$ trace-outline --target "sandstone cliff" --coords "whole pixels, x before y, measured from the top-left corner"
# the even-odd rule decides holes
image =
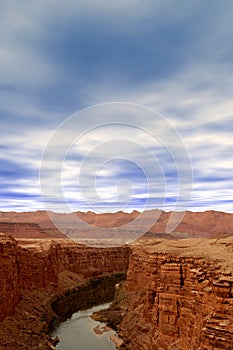
[[[218,350],[222,349],[233,350],[233,238],[219,240],[199,239],[192,239],[176,241],[154,240],[145,240],[140,243],[134,243],[133,252],[131,256],[124,293],[121,303],[121,312],[122,320],[119,326],[119,333],[125,342],[125,348],[130,349],[153,350]]]
[[[51,315],[51,311],[49,307],[51,300],[91,278],[95,279],[100,276],[111,275],[126,272],[128,265],[130,251],[128,247],[117,248],[99,249],[82,246],[66,239],[58,241],[44,240],[39,240],[35,243],[21,246],[16,240],[11,237],[0,235],[0,296],[1,300],[0,307],[0,350],[6,349],[10,350],[21,349],[39,349],[38,344],[44,336],[46,339],[46,334]],[[43,341],[40,349],[49,349],[49,347],[44,347]]]
[[[13,311],[18,302],[23,291],[34,288],[40,288],[45,287],[52,283],[55,288],[59,288],[63,275],[76,275],[80,278],[87,278],[99,276],[104,273],[123,272],[127,270],[129,255],[129,248],[125,247],[119,248],[97,249],[79,245],[71,241],[64,240],[61,244],[56,241],[39,242],[27,248],[19,245],[15,239],[2,235],[0,235],[0,294],[2,302],[0,305],[0,320],[4,319],[5,316]]]

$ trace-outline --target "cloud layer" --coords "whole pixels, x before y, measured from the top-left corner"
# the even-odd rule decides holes
[[[1,210],[29,210],[44,209],[40,194],[39,176],[43,152],[54,131],[68,116],[83,108],[96,104],[117,101],[136,103],[156,110],[178,131],[190,156],[193,172],[193,190],[190,206],[191,211],[211,209],[233,212],[233,142],[232,138],[233,104],[233,45],[233,28],[231,24],[232,3],[227,1],[223,4],[216,1],[177,2],[173,0],[140,2],[136,0],[120,1],[106,4],[102,1],[57,1],[41,0],[38,4],[12,0],[3,2],[0,16],[1,26],[0,61],[0,114],[1,118],[0,143]],[[96,175],[97,191],[108,204],[110,209],[119,208],[116,199],[121,198],[123,208],[126,198],[130,197],[128,210],[143,208],[148,197],[147,176],[133,161],[137,155],[138,160],[144,159],[146,170],[150,162],[135,148],[126,159],[115,159],[105,164],[103,154],[97,151],[86,165],[85,187],[89,189],[88,196],[94,195],[88,181]],[[142,142],[156,157],[159,166],[156,171],[152,167],[149,177],[154,179],[150,194],[152,205],[172,210],[177,199],[179,178],[174,161],[163,146],[157,142],[151,142],[146,135],[138,134],[133,136],[137,143]],[[114,137],[115,129],[110,126],[97,132],[88,132],[83,140],[74,144],[63,165],[62,183],[72,210],[87,210],[91,208],[82,196],[77,176],[83,160],[91,149],[95,148],[99,141],[105,142]],[[158,189],[165,178],[168,187],[164,204],[164,196]],[[86,129],[86,119],[80,118],[80,129]],[[120,131],[125,139],[132,134],[125,129]],[[103,201],[95,202],[95,208],[103,209]],[[93,115],[93,119],[98,123],[99,115]],[[165,175],[161,179],[161,169]],[[168,135],[167,143],[171,142]]]

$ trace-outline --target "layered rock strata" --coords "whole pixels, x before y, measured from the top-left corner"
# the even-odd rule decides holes
[[[38,345],[43,335],[48,341],[48,346],[46,347],[43,341],[40,349],[49,349],[49,341],[46,337],[46,333],[52,316],[51,307],[50,308],[51,301],[86,283],[85,281],[95,279],[102,276],[108,276],[125,273],[128,267],[129,255],[129,247],[99,249],[82,246],[71,241],[65,240],[63,242],[40,240],[35,244],[27,246],[20,246],[18,242],[13,238],[2,235],[0,237],[0,295],[1,299],[0,308],[0,349],[25,349],[39,349]],[[35,323],[35,327],[31,326]]]
[[[28,238],[33,239],[37,239],[58,238],[64,238],[64,234],[63,236],[57,229],[56,232],[55,232],[51,230],[46,230],[44,231],[38,224],[34,223],[21,222],[17,223],[11,222],[0,222],[0,232],[5,235],[10,235],[15,238],[19,239],[27,237]]]
[[[127,275],[127,280],[121,297],[120,308],[121,322],[118,326],[119,334],[124,340],[123,348],[130,349],[153,350],[233,350],[233,238],[219,240],[197,239],[192,239],[176,241],[154,240],[145,240],[140,243],[134,244]]]

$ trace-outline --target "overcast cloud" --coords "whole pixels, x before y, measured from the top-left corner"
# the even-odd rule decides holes
[[[193,189],[189,210],[203,210],[212,209],[233,212],[233,206],[233,64],[233,32],[232,21],[233,5],[231,1],[149,1],[130,0],[110,2],[88,0],[48,1],[33,2],[12,0],[1,2],[0,21],[1,25],[0,48],[0,157],[1,161],[0,180],[0,210],[35,210],[44,208],[40,193],[39,179],[42,155],[46,146],[57,127],[72,114],[95,104],[120,101],[138,104],[153,109],[165,118],[179,133],[190,157],[193,171]],[[158,207],[168,210],[174,209],[179,189],[179,179],[174,158],[162,144],[136,132],[123,127],[121,133],[125,139],[132,137],[137,144],[143,144],[155,157],[159,165],[155,171],[143,149],[131,149],[123,160],[116,159],[105,164],[105,155],[95,148],[98,144],[111,141],[116,135],[116,129],[113,125],[86,134],[84,138],[73,144],[62,166],[62,184],[72,211],[94,209],[85,200],[77,178],[83,160],[92,149],[97,151],[84,168],[86,172],[85,182],[86,196],[91,196],[95,209],[105,210],[107,204],[111,210],[122,208],[126,210],[142,209],[148,197],[148,178],[151,185],[149,207]],[[89,181],[93,180],[96,175],[96,190],[100,197],[98,202]],[[86,119],[80,117],[80,130],[85,130],[88,124]],[[145,121],[145,127],[154,132],[153,127]],[[166,181],[166,195],[164,200],[163,185]],[[60,142],[69,143],[71,135]],[[98,125],[99,118],[97,113],[93,118]],[[143,159],[144,169],[137,166]],[[172,142],[168,132],[167,145]],[[48,170],[48,182],[53,177]],[[50,169],[54,167],[51,158]],[[137,158],[137,165],[132,163]],[[55,151],[59,153],[59,146]]]

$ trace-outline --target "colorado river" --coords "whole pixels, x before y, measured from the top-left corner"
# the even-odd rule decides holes
[[[107,350],[116,349],[114,343],[109,339],[111,334],[116,333],[113,331],[109,331],[102,334],[96,334],[94,328],[99,325],[101,327],[105,325],[100,322],[92,320],[90,317],[93,312],[103,309],[107,308],[110,304],[102,304],[83,311],[79,311],[73,314],[71,318],[62,323],[56,328],[52,334],[53,337],[58,336],[60,339],[60,343],[56,347],[57,350],[90,350],[94,349],[97,350]]]

